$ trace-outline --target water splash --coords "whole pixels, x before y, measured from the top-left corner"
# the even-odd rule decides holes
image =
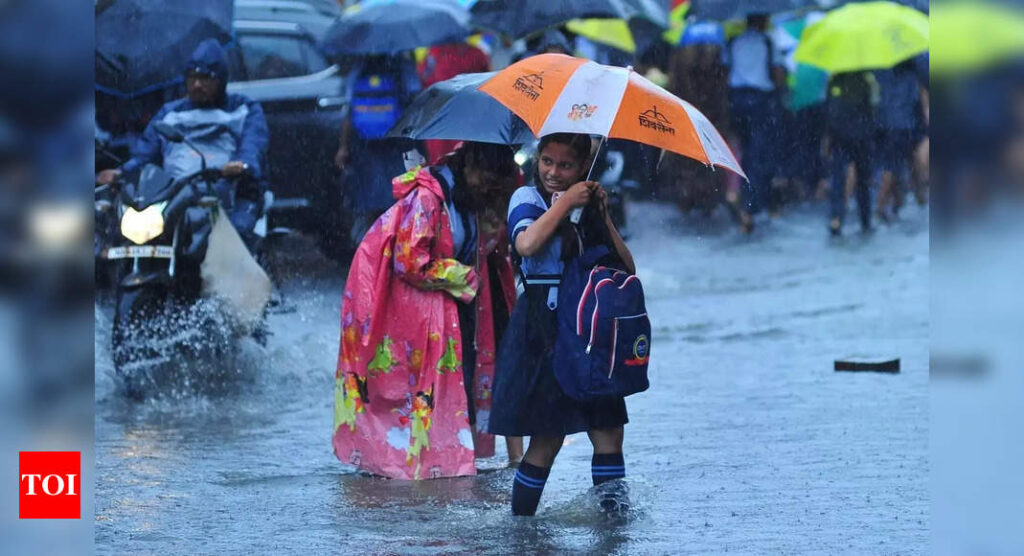
[[[602,528],[612,525],[626,525],[644,520],[656,495],[656,489],[641,478],[626,478],[609,481],[593,487],[571,499],[546,509],[542,514],[545,519],[564,527],[579,527]]]
[[[122,325],[119,337],[121,348],[128,356],[120,365],[112,365],[105,370],[110,373],[117,393],[140,399],[165,397],[176,398],[209,394],[222,394],[232,389],[236,383],[252,377],[252,370],[258,367],[258,346],[251,340],[252,346],[243,348],[244,339],[235,323],[231,322],[219,302],[211,299],[202,299],[193,304],[166,304],[145,318]]]

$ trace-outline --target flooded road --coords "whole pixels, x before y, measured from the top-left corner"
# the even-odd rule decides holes
[[[630,245],[645,287],[653,328],[651,390],[628,399],[625,457],[633,507],[625,523],[607,522],[589,497],[591,448],[584,434],[569,437],[550,476],[536,518],[513,518],[508,507],[513,471],[498,457],[482,463],[479,477],[401,483],[364,476],[337,462],[330,448],[342,276],[338,268],[307,252],[311,245],[302,239],[289,240],[273,265],[284,292],[284,305],[270,317],[271,336],[265,348],[247,340],[232,362],[238,378],[229,394],[196,391],[141,403],[128,403],[115,394],[109,350],[110,309],[99,301],[96,310],[96,550],[101,553],[397,553],[406,554],[582,552],[631,554],[738,553],[926,553],[929,539],[928,450],[928,219],[925,210],[907,206],[900,221],[871,235],[828,240],[822,208],[799,209],[759,227],[752,238],[740,237],[723,213],[684,220],[667,206],[634,202],[630,207]],[[834,373],[832,360],[849,356],[902,358],[901,374]]]

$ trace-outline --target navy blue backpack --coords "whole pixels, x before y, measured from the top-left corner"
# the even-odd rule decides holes
[[[394,124],[400,119],[402,112],[398,79],[391,75],[383,73],[365,75],[359,75],[354,83],[350,109],[352,126],[363,139],[371,140],[383,138]]]
[[[602,246],[588,249],[579,257],[567,263],[559,288],[557,314],[557,333],[553,357],[554,374],[566,395],[578,401],[591,401],[605,397],[623,397],[646,390],[650,386],[647,375],[650,353],[651,326],[646,310],[642,285],[636,276],[617,269],[598,265],[599,261],[610,253]]]

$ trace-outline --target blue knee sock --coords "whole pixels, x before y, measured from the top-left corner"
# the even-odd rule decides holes
[[[515,475],[512,494],[512,510],[514,515],[531,516],[535,514],[550,468],[537,467],[522,460]]]
[[[625,472],[624,459],[622,453],[614,454],[594,454],[592,460],[592,479],[595,486],[614,479],[625,478]]]

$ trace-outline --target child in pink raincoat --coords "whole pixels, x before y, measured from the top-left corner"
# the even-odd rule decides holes
[[[422,479],[476,474],[474,459],[494,454],[494,436],[485,433],[489,417],[496,347],[516,297],[502,215],[519,173],[509,147],[469,142],[438,165],[413,171],[393,179],[393,191],[398,202],[376,221],[362,241],[352,261],[342,302],[341,339],[335,385],[334,451],[339,460],[383,476],[399,479]],[[522,439],[509,439],[509,459],[522,457]]]

